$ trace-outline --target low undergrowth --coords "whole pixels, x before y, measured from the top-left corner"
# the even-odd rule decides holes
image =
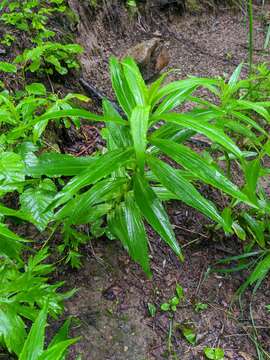
[[[8,351],[22,360],[37,359],[65,359],[67,348],[79,339],[68,339],[68,330],[71,320],[67,320],[45,350],[45,329],[48,316],[55,318],[62,313],[64,300],[73,294],[59,291],[63,283],[50,284],[48,276],[55,269],[48,259],[50,252],[50,237],[42,243],[24,238],[15,231],[18,224],[32,224],[40,232],[60,230],[63,240],[57,248],[62,260],[76,268],[81,266],[80,245],[86,243],[92,237],[106,236],[113,240],[119,240],[135,262],[139,263],[147,276],[151,277],[151,264],[149,252],[148,225],[156,232],[176,254],[180,261],[184,260],[184,254],[174,232],[166,210],[166,202],[172,199],[180,201],[202,213],[211,221],[213,230],[223,231],[226,236],[234,236],[243,242],[243,253],[221,261],[221,265],[233,262],[234,266],[218,267],[217,271],[229,272],[247,269],[250,273],[239,292],[252,285],[255,291],[270,271],[270,230],[269,223],[270,209],[269,190],[265,184],[269,179],[270,140],[269,136],[270,108],[270,70],[267,64],[254,65],[248,78],[241,77],[244,64],[238,66],[229,79],[192,77],[163,84],[169,73],[165,73],[151,85],[146,85],[136,64],[131,57],[120,61],[111,57],[110,64],[111,83],[120,108],[104,98],[102,115],[97,115],[75,105],[76,100],[89,101],[84,95],[69,94],[63,98],[49,92],[42,83],[28,83],[20,91],[8,92],[2,83],[0,98],[0,232],[1,277],[0,304],[0,343]],[[83,50],[78,45],[53,42],[54,33],[47,28],[50,14],[66,11],[62,0],[41,2],[32,1],[14,2],[1,1],[0,8],[3,12],[0,20],[32,35],[33,47],[17,57],[14,63],[0,62],[0,71],[7,73],[18,73],[24,81],[29,70],[38,77],[43,74],[53,77],[56,71],[63,76],[78,66],[76,56]],[[48,126],[70,126],[72,122],[79,129],[81,119],[105,123],[102,135],[106,145],[91,156],[79,157],[48,151],[45,133]],[[206,198],[199,190],[202,183],[217,189],[227,199],[223,208]],[[211,146],[199,154],[187,145],[196,134],[203,135]],[[233,165],[242,176],[241,186],[234,181]],[[203,88],[213,95],[204,97],[196,95],[199,88]],[[192,110],[184,112],[181,107],[187,102],[193,104]],[[168,303],[168,309],[176,310],[176,304]],[[87,233],[80,232],[82,225],[88,229]],[[209,349],[208,358],[216,350]]]

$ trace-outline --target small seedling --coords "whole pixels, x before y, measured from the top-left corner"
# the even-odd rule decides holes
[[[154,317],[156,314],[157,309],[155,305],[151,303],[148,303],[147,305],[149,313],[151,317]]]
[[[214,348],[206,347],[204,350],[204,354],[207,359],[214,360],[224,360],[224,358],[225,354],[223,349],[221,348]]]
[[[270,304],[266,306],[266,308],[270,313]]]
[[[166,302],[161,305],[161,310],[166,311],[171,311],[175,312],[177,309],[177,305],[179,305],[181,299],[182,300],[184,296],[184,291],[182,287],[178,284],[176,286],[176,291],[175,289],[176,294],[175,296],[171,298],[168,302]]]
[[[183,336],[191,345],[195,345],[196,344],[197,336],[195,331],[193,327],[187,324],[181,324],[180,326],[180,330]]]
[[[195,304],[194,308],[195,312],[200,312],[206,310],[208,307],[208,305],[204,303],[199,302]]]

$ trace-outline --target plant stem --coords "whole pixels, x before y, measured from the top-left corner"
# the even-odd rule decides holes
[[[251,76],[252,71],[253,61],[253,4],[252,0],[249,0],[248,6],[249,24],[249,73]]]

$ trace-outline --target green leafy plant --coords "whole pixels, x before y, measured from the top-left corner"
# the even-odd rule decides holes
[[[181,332],[182,336],[186,339],[186,341],[192,345],[195,345],[197,340],[197,335],[195,331],[194,326],[191,326],[193,325],[188,323],[184,323],[182,324],[177,326]]]
[[[61,75],[66,75],[70,70],[79,68],[79,64],[76,59],[77,55],[79,55],[83,50],[81,46],[77,44],[64,44],[53,42],[41,42],[35,47],[31,49],[27,49],[20,55],[16,57],[15,62],[21,65],[25,71],[29,71],[34,72],[50,74],[51,75],[55,72]]]
[[[17,67],[14,65],[7,62],[0,61],[0,72],[11,73],[16,73],[17,71]]]
[[[223,349],[219,348],[214,348],[206,347],[204,350],[204,354],[207,359],[218,360],[224,360],[224,358],[225,354]]]
[[[25,90],[19,93],[12,94],[4,90],[0,94],[0,128],[1,132],[0,139],[0,149],[12,149],[20,141],[29,142],[36,144],[37,142],[42,143],[41,138],[49,123],[50,116],[48,117],[49,112],[54,112],[58,110],[71,109],[75,106],[71,102],[76,99],[82,101],[88,101],[88,98],[82,95],[76,94],[69,94],[62,99],[58,98],[57,94],[52,94],[48,93],[44,85],[37,83],[33,83],[26,86]],[[78,127],[80,124],[77,117],[70,117],[68,118],[63,118],[63,123],[66,127],[70,127],[71,121]],[[25,152],[24,146],[21,143],[20,148]]]
[[[241,160],[245,156],[230,137],[212,123],[224,113],[213,108],[207,111],[196,109],[182,114],[171,112],[186,100],[192,98],[191,94],[200,86],[214,87],[220,80],[191,78],[162,86],[165,74],[148,88],[132,58],[127,58],[120,64],[114,57],[110,62],[112,82],[118,101],[123,111],[123,117],[106,99],[103,104],[104,116],[99,116],[77,110],[53,112],[47,115],[52,119],[70,115],[106,122],[106,128],[103,133],[107,143],[106,153],[97,156],[85,170],[71,179],[56,196],[50,207],[57,209],[54,220],[73,226],[90,223],[93,218],[97,219],[106,217],[107,233],[119,239],[135,261],[139,262],[146,273],[150,274],[148,255],[148,242],[143,221],[146,220],[174,251],[182,259],[182,253],[161,200],[177,199],[196,209],[223,227],[229,233],[231,228],[212,203],[201,195],[193,184],[197,179],[213,186],[241,202],[254,206],[253,201],[225,176],[217,163],[210,164],[206,159],[182,144],[196,132],[200,132],[219,145],[220,149]],[[183,167],[177,170],[158,157],[161,152]],[[161,120],[166,122],[155,131],[154,126]],[[67,172],[62,164],[63,175]],[[69,166],[69,175],[73,171]],[[62,175],[57,171],[53,175]],[[74,164],[74,159],[70,160]]]
[[[23,345],[26,338],[26,320],[35,321],[38,317],[38,310],[46,305],[47,311],[54,317],[60,314],[63,310],[63,300],[71,296],[73,292],[65,293],[58,292],[58,288],[64,283],[58,283],[51,285],[47,283],[47,277],[54,269],[53,265],[45,263],[44,262],[48,256],[48,249],[43,249],[33,256],[31,256],[26,264],[22,267],[22,261],[11,261],[9,257],[1,261],[0,273],[1,271],[0,310],[1,325],[0,334],[0,341],[9,351],[19,355],[23,349]],[[1,226],[1,244],[4,239],[13,240],[18,243],[21,242],[17,246],[22,247],[23,242],[19,237],[11,236],[11,232],[8,229]],[[16,255],[9,251],[8,244],[2,245],[7,247],[1,254],[12,256]]]
[[[147,304],[147,305],[149,313],[151,317],[155,317],[157,310],[156,306],[154,304],[150,303]]]
[[[7,35],[6,33],[2,39],[1,39],[0,43],[4,45],[9,47],[10,46],[11,46],[16,39],[16,37],[12,35],[7,33]]]
[[[208,305],[204,303],[198,302],[197,302],[194,307],[195,311],[197,312],[201,312],[207,309],[208,307]]]
[[[161,310],[166,311],[171,311],[175,312],[177,309],[177,307],[184,296],[184,291],[182,287],[178,284],[176,286],[175,296],[172,297],[169,301],[162,304],[161,305]]]
[[[0,21],[4,22],[4,23],[15,27],[21,31],[29,32],[34,38],[31,39],[34,41],[39,41],[45,38],[52,37],[56,34],[54,32],[49,30],[46,26],[51,15],[57,12],[63,13],[66,9],[66,7],[63,0],[30,0],[16,1],[2,0],[0,3],[0,9],[3,13],[0,17]]]
[[[68,352],[68,348],[79,340],[77,338],[68,339],[68,332],[71,320],[71,319],[66,320],[62,326],[52,339],[45,350],[45,331],[47,324],[48,306],[49,305],[45,304],[38,314],[34,323],[33,324],[18,356],[18,360],[52,360],[50,359],[59,360],[64,360]]]

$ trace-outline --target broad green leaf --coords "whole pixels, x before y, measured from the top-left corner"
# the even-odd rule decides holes
[[[152,83],[151,84],[148,90],[148,94],[149,98],[148,100],[150,105],[153,106],[153,100],[156,96],[156,95],[160,88],[162,84],[171,71],[169,71],[164,73],[157,79],[157,80]]]
[[[148,255],[148,244],[143,222],[141,218],[140,210],[138,208],[135,202],[132,194],[128,194],[126,198],[124,203],[122,203],[113,210],[108,216],[108,223],[110,231],[120,240],[124,247],[128,252],[133,260],[139,263],[147,274],[150,275],[150,271]]]
[[[46,95],[47,91],[45,86],[43,84],[39,83],[31,83],[33,84],[26,85],[25,89],[29,94],[38,95]]]
[[[270,254],[268,254],[259,262],[254,270],[248,279],[249,284],[253,285],[254,283],[258,281],[262,281],[266,276],[270,270]]]
[[[228,87],[231,89],[233,89],[235,85],[236,85],[238,81],[242,70],[243,64],[244,63],[240,63],[236,68],[230,78],[228,82]]]
[[[218,85],[220,82],[220,80],[214,79],[200,78],[190,77],[190,78],[182,80],[175,81],[170,83],[166,85],[160,89],[159,90],[156,95],[152,102],[155,104],[159,102],[164,96],[168,96],[169,94],[174,93],[177,91],[182,91],[201,86],[208,88],[209,86]]]
[[[22,193],[20,197],[21,206],[21,210],[26,213],[31,214],[34,220],[34,223],[40,231],[43,231],[53,216],[53,210],[46,210],[54,198],[57,191],[56,187],[53,182],[49,179],[44,179],[46,180],[41,181],[38,187],[29,188]]]
[[[55,198],[56,202],[56,206],[62,204],[68,200],[77,192],[84,187],[92,184],[111,174],[111,173],[132,160],[132,149],[126,149],[124,150],[117,150],[109,152],[101,156],[92,163],[89,166],[86,170],[77,176],[70,180],[64,188],[59,193]]]
[[[2,152],[0,155],[0,194],[8,191],[12,191],[17,189],[20,187],[20,183],[23,183],[25,179],[25,170],[23,161],[19,155],[12,152]]]
[[[260,142],[258,138],[255,133],[254,133],[245,125],[239,124],[241,123],[235,120],[227,120],[222,124],[226,130],[227,128],[233,132],[237,133],[250,140],[255,144],[260,146]]]
[[[45,305],[38,315],[36,319],[31,328],[19,357],[20,360],[38,360],[43,351],[45,336],[45,330],[47,323],[47,319],[48,305]]]
[[[189,326],[185,325],[182,325],[180,328],[183,336],[190,344],[194,345],[196,344],[197,336],[193,328]]]
[[[48,347],[49,348],[53,346],[62,341],[64,341],[68,339],[68,334],[71,323],[72,318],[70,316],[64,323],[53,338],[50,343]]]
[[[46,350],[36,359],[39,360],[64,360],[65,358],[65,352],[66,354],[68,348],[79,340],[79,338],[72,338],[74,339],[69,339],[58,343]]]
[[[129,57],[126,57],[122,62],[122,63],[124,74],[130,90],[134,97],[137,106],[145,106],[147,105],[148,97],[148,90],[143,78],[137,65],[133,59]]]
[[[231,115],[232,115],[236,118],[240,120],[246,124],[253,127],[253,128],[257,130],[265,135],[267,135],[267,133],[257,122],[253,120],[248,116],[238,111],[231,111]]]
[[[213,348],[207,347],[204,349],[204,353],[207,359],[214,360],[224,360],[224,358],[225,354],[223,349],[221,348]]]
[[[14,217],[31,222],[31,220],[34,220],[27,213],[20,210],[14,210],[6,207],[0,204],[0,215],[8,216],[10,217]]]
[[[122,186],[126,183],[126,179],[121,178],[119,179],[113,179],[109,178],[98,182],[87,191],[81,195],[77,196],[66,204],[55,216],[55,220],[60,220],[65,218],[69,218],[68,223],[73,224],[82,224],[82,219],[87,218],[89,214],[91,217],[91,207],[95,204],[101,203],[105,200],[110,200],[122,194],[118,191],[122,190]],[[108,198],[108,195],[111,195],[111,198]]]
[[[233,222],[232,225],[232,227],[236,235],[240,240],[245,241],[246,239],[246,233],[244,229],[240,226],[238,222]]]
[[[134,190],[135,200],[141,211],[143,215],[156,232],[163,238],[176,254],[180,259],[184,259],[179,245],[176,239],[171,225],[168,217],[160,201],[146,180],[137,173],[134,177]]]
[[[181,144],[178,144],[174,142],[169,140],[164,140],[156,139],[151,141],[151,143],[158,147],[160,150],[169,156],[178,163],[191,172],[194,176],[208,184],[209,184],[217,188],[239,200],[245,202],[249,204],[250,202],[247,196],[239,190],[239,188],[226,177],[214,166],[210,164],[203,158],[195,152],[189,148]]]
[[[174,193],[179,199],[188,205],[198,210],[213,220],[219,223],[226,228],[226,224],[212,203],[207,200],[197,191],[195,187],[186,180],[173,168],[169,165],[158,159],[149,156],[147,159],[147,162],[154,173],[160,181],[163,186],[167,188],[170,192]]]
[[[132,91],[130,90],[127,82],[124,76],[123,71],[119,62],[114,56],[110,60],[110,69],[112,85],[116,95],[119,103],[126,114],[128,116],[130,116],[132,110],[135,106],[136,103],[134,99]]]
[[[147,143],[147,135],[149,115],[150,107],[136,107],[132,112],[130,119],[130,124],[132,137],[138,165],[143,174],[144,168],[145,158],[145,154]]]
[[[259,178],[261,165],[259,159],[255,159],[253,160],[244,162],[242,168],[244,172],[245,178],[245,185],[243,189],[250,199],[252,199],[255,204],[257,202],[257,198],[256,194],[258,185]]]
[[[263,222],[259,220],[257,220],[246,212],[243,216],[247,224],[248,228],[250,232],[253,236],[255,240],[261,248],[265,248],[265,227]]]
[[[165,97],[164,99],[154,112],[154,116],[159,116],[163,113],[168,112],[177,107],[181,104],[191,95],[194,90],[195,87],[192,88],[184,89],[183,90],[174,92]]]
[[[203,134],[213,141],[219,144],[229,151],[236,155],[237,157],[242,158],[243,155],[241,151],[237,146],[222,130],[218,128],[214,125],[210,123],[204,122],[200,122],[199,119],[188,116],[184,114],[178,114],[171,113],[167,114],[162,114],[161,119],[166,121],[175,123],[187,128]]]
[[[39,117],[38,117],[34,120],[34,124],[39,122],[40,121],[51,120],[68,117],[77,117],[93,121],[97,121],[102,122],[107,120],[103,117],[104,116],[94,114],[86,110],[77,108],[71,108],[73,109],[63,110],[53,111],[49,111]],[[119,119],[114,121],[118,123],[119,124],[124,125],[128,125],[126,121],[122,119]]]
[[[258,102],[254,102],[246,100],[235,100],[235,102],[238,106],[238,110],[239,110],[245,109],[252,110],[259,114],[269,122],[270,122],[270,114],[268,110],[260,103]]]
[[[7,228],[4,224],[0,223],[0,255],[5,256],[6,256],[12,260],[19,260],[20,262],[20,253],[24,239],[23,239]]]
[[[76,157],[67,154],[51,153],[44,153],[38,157],[34,156],[30,156],[25,159],[26,169],[26,175],[35,177],[39,177],[45,175],[49,177],[69,176],[73,176],[77,175],[87,169],[93,163],[98,159],[94,156]]]
[[[14,65],[10,63],[6,62],[0,61],[0,72],[3,71],[1,72],[12,73],[16,73],[17,71],[17,67]]]
[[[129,192],[126,196],[125,201],[123,205],[123,209],[127,231],[128,241],[129,246],[131,254],[133,259],[139,263],[142,267],[146,274],[150,275],[151,273],[149,264],[148,249],[148,242],[147,237],[142,219],[141,213],[134,199],[133,194],[132,196]]]
[[[131,142],[129,128],[115,123],[115,120],[123,119],[114,107],[109,101],[105,99],[102,104],[103,104],[103,108],[104,116],[107,122],[106,127],[109,131],[109,133],[115,147],[122,148],[133,145],[132,144],[132,140]],[[108,141],[108,146],[109,150],[114,150],[114,149],[110,141]]]
[[[22,349],[24,341],[26,337],[25,325],[20,317],[13,308],[12,303],[6,304],[0,301],[0,344],[5,345],[10,353],[16,353],[17,356]]]

